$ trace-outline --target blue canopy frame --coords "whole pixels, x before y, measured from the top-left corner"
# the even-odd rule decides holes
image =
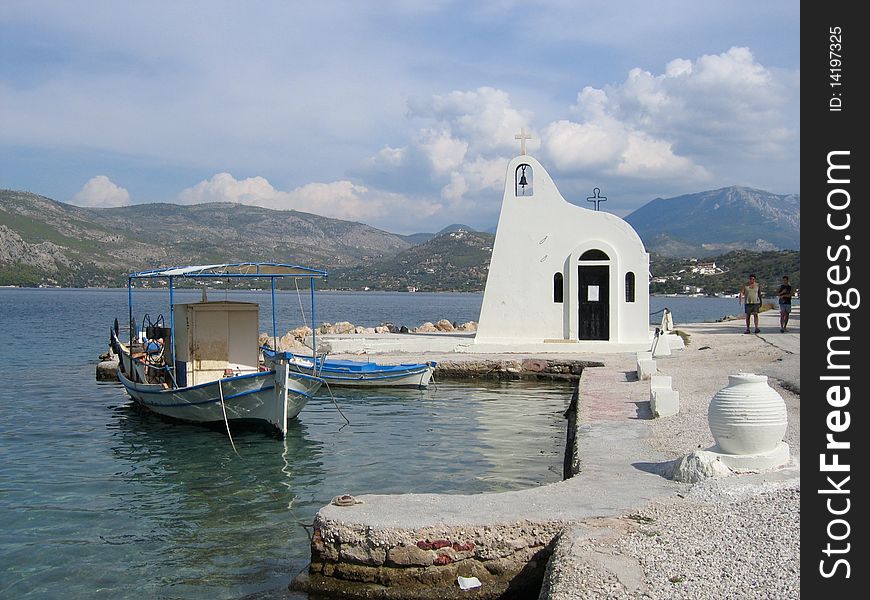
[[[275,288],[275,279],[290,278],[309,278],[311,290],[312,345],[313,355],[316,357],[316,330],[315,279],[324,279],[329,275],[326,271],[295,265],[266,262],[244,262],[193,266],[165,267],[128,274],[128,294],[129,318],[132,338],[133,332],[133,306],[132,297],[133,281],[137,279],[159,279],[168,280],[170,314],[169,318],[172,344],[175,338],[174,301],[174,286],[176,278],[188,279],[229,278],[270,278],[271,287],[271,303],[273,338],[277,339]],[[175,353],[173,347],[171,371],[173,382],[175,379],[175,368],[174,361]]]

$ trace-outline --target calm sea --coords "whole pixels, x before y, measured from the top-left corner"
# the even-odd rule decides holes
[[[424,492],[475,493],[517,489],[560,480],[565,437],[564,411],[571,396],[569,387],[516,382],[467,385],[443,381],[425,391],[347,393],[333,389],[348,425],[327,395],[308,404],[283,441],[255,432],[235,432],[236,455],[223,430],[168,423],[134,409],[119,384],[94,381],[97,356],[106,350],[110,321],[126,318],[127,290],[0,289],[0,532],[0,598],[286,598],[288,581],[306,566],[309,556],[308,526],[317,510],[339,494]],[[443,318],[460,323],[478,319],[482,294],[375,293],[319,292],[316,321],[346,321],[369,326],[386,322],[413,327]],[[738,312],[737,299],[655,298],[650,312],[669,307],[677,323],[710,320]],[[312,319],[306,294],[278,292],[279,332]],[[134,295],[135,317],[164,313],[166,293],[145,290]],[[271,327],[269,294],[210,292],[210,298],[260,299],[264,331]],[[182,292],[177,300],[196,301],[200,292]]]

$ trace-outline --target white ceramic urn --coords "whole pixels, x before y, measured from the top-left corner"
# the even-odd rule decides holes
[[[712,434],[720,450],[729,454],[761,454],[773,451],[783,439],[787,425],[786,405],[783,399],[767,382],[767,376],[741,372],[735,375],[730,375],[728,385],[717,392],[712,399],[708,411],[708,423]]]

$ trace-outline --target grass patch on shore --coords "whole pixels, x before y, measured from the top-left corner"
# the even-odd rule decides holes
[[[626,517],[638,523],[643,524],[649,524],[655,522],[655,519],[653,518],[638,514],[632,514]]]
[[[675,334],[681,337],[685,345],[688,346],[690,342],[691,336],[687,332],[680,330],[674,330]]]

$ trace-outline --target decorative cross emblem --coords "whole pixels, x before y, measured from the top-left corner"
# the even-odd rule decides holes
[[[520,133],[515,135],[515,139],[520,140],[521,144],[521,154],[524,155],[526,154],[526,140],[532,139],[530,134],[525,131],[524,126]]]
[[[593,196],[587,197],[587,201],[595,203],[595,210],[598,211],[600,202],[608,200],[606,196],[600,196],[600,188],[597,187],[593,189]]]

